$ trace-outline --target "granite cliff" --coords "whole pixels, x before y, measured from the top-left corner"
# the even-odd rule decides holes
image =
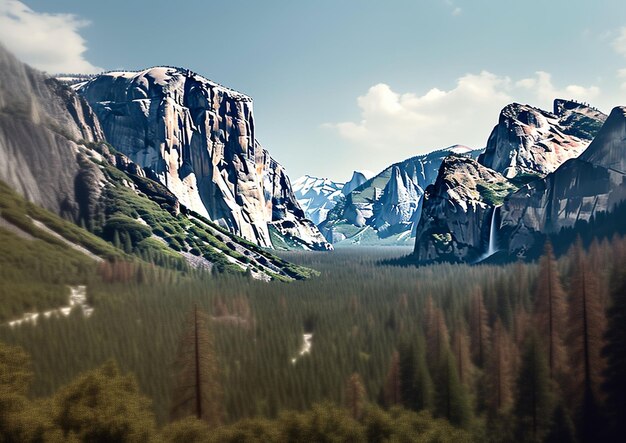
[[[188,70],[166,67],[157,67],[137,72],[109,72],[73,86],[87,100],[99,118],[108,141],[176,195],[182,205],[207,217],[238,235],[265,247],[272,247],[277,237],[306,249],[327,249],[331,248],[313,223],[306,218],[292,191],[289,179],[283,167],[272,158],[256,139],[252,99],[244,94],[222,86]]]

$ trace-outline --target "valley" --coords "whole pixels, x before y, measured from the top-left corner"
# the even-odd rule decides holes
[[[495,9],[457,0],[430,2],[180,2],[173,6],[149,2],[47,2],[36,0],[0,0],[0,443],[326,443],[514,443],[586,443],[622,441],[626,424],[626,39],[621,3],[600,6],[510,2]]]

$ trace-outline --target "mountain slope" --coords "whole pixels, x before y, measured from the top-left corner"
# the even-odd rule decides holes
[[[483,170],[454,171],[453,167],[441,169],[434,187],[428,190],[418,231],[414,257],[420,262],[439,261],[473,261],[482,259],[499,249],[509,255],[525,256],[542,242],[545,235],[558,232],[563,228],[571,228],[579,221],[589,221],[593,215],[611,210],[625,198],[624,164],[626,156],[626,122],[624,108],[615,108],[608,118],[593,108],[573,102],[555,100],[555,113],[551,114],[525,105],[510,104],[501,112],[499,124],[491,134],[487,151],[478,158]],[[479,189],[473,185],[476,180],[488,172],[495,174],[503,173],[498,183],[481,183]],[[576,137],[595,137],[579,158],[566,158],[573,156],[587,145],[588,140]],[[481,192],[480,210],[474,210],[476,200],[472,188]],[[457,189],[449,184],[447,178],[451,175],[459,177]],[[494,237],[498,239],[497,245],[492,245]]]
[[[316,226],[325,220],[328,212],[333,208],[343,195],[342,190],[345,184],[332,181],[326,178],[319,178],[306,175],[296,179],[292,184],[292,188],[295,196],[306,215]]]
[[[558,232],[563,228],[573,227],[579,221],[588,221],[595,215],[601,212],[609,212],[618,204],[626,199],[626,107],[615,107],[594,140],[579,158],[567,161],[554,172],[542,179],[528,184],[507,198],[501,210],[501,230],[507,242],[506,246],[510,253],[522,254],[534,245],[539,234],[554,233]]]
[[[314,224],[307,220],[292,191],[290,181],[284,170],[256,140],[252,98],[224,87],[188,70],[165,67],[155,67],[139,72],[110,72],[73,86],[90,103],[102,124],[107,140],[139,166],[146,169],[151,177],[164,185],[178,198],[182,205],[207,217],[238,235],[265,247],[273,247],[270,230],[276,235],[287,238],[307,249],[331,249]]]
[[[78,220],[81,215],[89,211],[83,195],[85,191],[97,196],[98,190],[85,177],[89,175],[90,166],[75,161],[79,141],[94,142],[103,140],[104,136],[98,121],[87,103],[65,86],[22,63],[0,45],[0,71],[2,78],[0,85],[0,178],[33,202],[73,220]]]
[[[3,193],[7,195],[13,190],[38,206],[29,206],[12,199],[17,208],[32,208],[42,223],[55,218],[50,214],[33,209],[41,206],[83,227],[69,230],[54,221],[52,231],[71,242],[95,235],[108,241],[108,249],[94,249],[84,244],[80,245],[100,258],[113,259],[120,254],[125,257],[137,256],[162,266],[186,270],[189,266],[231,273],[249,273],[254,277],[267,280],[301,278],[310,275],[310,271],[289,264],[188,209],[179,203],[178,198],[164,186],[146,175],[146,171],[106,143],[97,117],[86,102],[72,90],[21,63],[0,46],[0,72],[3,80],[0,85],[0,180],[7,183]],[[2,208],[2,218],[10,217],[28,227],[34,213],[23,213],[10,206]],[[276,204],[273,210],[281,210]]]
[[[490,235],[489,228],[495,206],[501,203],[501,199],[513,189],[513,185],[501,174],[482,165],[473,159],[454,156],[448,156],[442,163],[436,182],[427,188],[421,218],[417,227],[416,237],[415,254],[419,262],[440,261],[474,261],[487,249]]]
[[[415,228],[419,220],[424,189],[436,179],[439,168],[445,156],[456,153],[476,158],[480,152],[458,145],[449,148],[414,157],[390,166],[346,195],[345,201],[340,203],[329,213],[328,219],[319,226],[325,236],[334,243],[343,244],[411,244],[415,235]]]
[[[497,171],[510,178],[520,174],[529,174],[544,175],[553,171],[564,162],[581,154],[587,147],[606,118],[602,113],[582,104],[556,99],[554,105],[554,114],[531,106],[514,103],[507,106],[501,111],[498,123],[489,137],[485,151],[478,160],[481,164]]]

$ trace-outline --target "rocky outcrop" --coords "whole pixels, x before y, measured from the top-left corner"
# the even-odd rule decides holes
[[[503,197],[513,189],[513,185],[497,171],[487,168],[470,158],[454,156],[444,158],[435,183],[426,189],[421,217],[416,232],[415,256],[419,262],[444,261],[476,261],[488,248],[491,221],[495,209],[501,202]]]
[[[507,198],[501,210],[501,229],[504,238],[508,239],[508,252],[522,255],[532,246],[538,234],[553,233],[557,232],[562,228],[574,226],[578,220],[588,221],[595,213],[610,211],[617,204],[626,199],[626,107],[616,107],[611,113],[594,140],[579,158],[567,161],[554,172],[542,179],[528,184]]]
[[[522,174],[531,174],[543,176],[555,170],[568,159],[578,157],[587,147],[606,117],[604,114],[587,106],[571,101],[555,100],[554,114],[531,106],[514,103],[507,106],[500,113],[499,121],[489,137],[485,151],[479,158],[480,164],[497,171],[509,178]]]
[[[486,150],[477,160],[481,167],[445,162],[433,187],[428,189],[424,201],[420,223],[417,229],[415,253],[418,261],[478,261],[497,250],[492,243],[489,249],[490,240],[499,236],[498,249],[521,255],[529,251],[539,234],[556,232],[563,227],[573,226],[577,220],[588,220],[593,213],[606,209],[621,199],[621,191],[612,191],[622,179],[617,172],[606,168],[607,164],[621,165],[624,154],[618,152],[626,134],[621,133],[623,122],[613,113],[603,126],[606,116],[592,107],[575,102],[556,99],[553,114],[527,105],[512,104],[505,107],[500,114],[499,122],[490,135]]]
[[[375,174],[369,171],[363,170],[358,171],[354,171],[352,176],[350,180],[343,186],[342,191],[343,195],[347,195],[346,196],[372,178]]]
[[[78,152],[81,144],[103,140],[104,136],[98,121],[88,104],[67,87],[22,63],[0,45],[0,72],[2,76],[0,83],[0,179],[31,201],[74,221],[85,220],[93,216],[94,203],[99,197],[101,174],[92,162],[81,161]]]
[[[224,87],[188,70],[164,67],[156,67],[140,72],[110,72],[74,86],[91,105],[99,118],[108,141],[137,164],[153,173],[180,201],[182,205],[207,217],[237,234],[262,246],[271,247],[270,226],[275,227],[278,232],[294,236],[310,249],[326,249],[330,247],[313,224],[307,221],[291,190],[289,180],[283,169],[256,140],[252,98]]]
[[[423,194],[426,187],[435,181],[439,169],[444,158],[450,154],[454,154],[476,158],[480,151],[472,151],[466,147],[458,145],[449,148],[414,157],[390,166],[346,195],[346,199],[328,214],[328,220],[319,226],[326,237],[334,242],[346,242],[364,244],[405,244],[412,241],[421,212]],[[367,230],[368,242],[361,241],[362,233]]]
[[[319,178],[308,175],[304,175],[293,182],[292,187],[295,196],[306,215],[313,223],[317,225],[324,221],[328,213],[337,203],[343,196],[342,190],[345,184],[331,181],[327,178]]]

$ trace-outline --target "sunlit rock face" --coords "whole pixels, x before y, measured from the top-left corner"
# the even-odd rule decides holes
[[[0,82],[0,179],[31,201],[76,222],[90,218],[100,194],[99,183],[103,176],[92,162],[83,161],[78,153],[78,145],[104,140],[104,135],[96,117],[87,103],[66,86],[21,62],[0,45],[0,71],[2,75]]]
[[[619,166],[610,171],[609,164],[621,166],[624,158],[622,124],[615,110],[609,119],[595,108],[576,102],[556,99],[552,113],[526,105],[510,104],[501,111],[498,123],[490,135],[485,152],[478,157],[478,163],[451,159],[445,159],[434,185],[426,190],[420,222],[417,228],[415,254],[418,261],[473,261],[485,256],[493,229],[499,234],[498,249],[523,256],[532,247],[539,234],[556,232],[563,227],[573,226],[577,220],[588,220],[595,212],[609,209],[622,198],[619,184],[622,180]]]
[[[578,220],[588,221],[595,213],[609,211],[617,204],[626,199],[626,107],[618,107],[613,110],[593,141],[579,158],[567,161],[555,171],[544,178],[530,183],[508,197],[501,210],[502,230],[507,233],[509,251],[522,253],[531,246],[534,234],[558,232],[561,228],[574,226]]]
[[[156,67],[140,72],[110,72],[74,86],[91,105],[99,118],[108,141],[135,163],[151,171],[186,207],[210,218],[237,234],[262,246],[271,247],[270,226],[279,234],[293,237],[303,247],[310,249],[326,249],[330,248],[313,223],[307,220],[292,191],[289,179],[284,170],[256,140],[252,98],[220,85],[187,70],[167,67]]]
[[[605,120],[607,116],[588,106],[574,102],[556,99],[554,105],[554,114],[531,106],[514,103],[507,106],[501,111],[498,122],[488,139],[486,150],[478,159],[481,164],[497,171],[509,178],[522,174],[544,175],[552,172],[568,159],[578,157],[587,147]]]
[[[436,182],[426,189],[422,213],[417,229],[416,236],[415,255],[420,262],[441,261],[472,261],[477,259],[488,246],[490,222],[495,207],[500,204],[500,200],[512,187],[508,180],[498,172],[487,168],[470,158],[450,156],[443,160]]]

